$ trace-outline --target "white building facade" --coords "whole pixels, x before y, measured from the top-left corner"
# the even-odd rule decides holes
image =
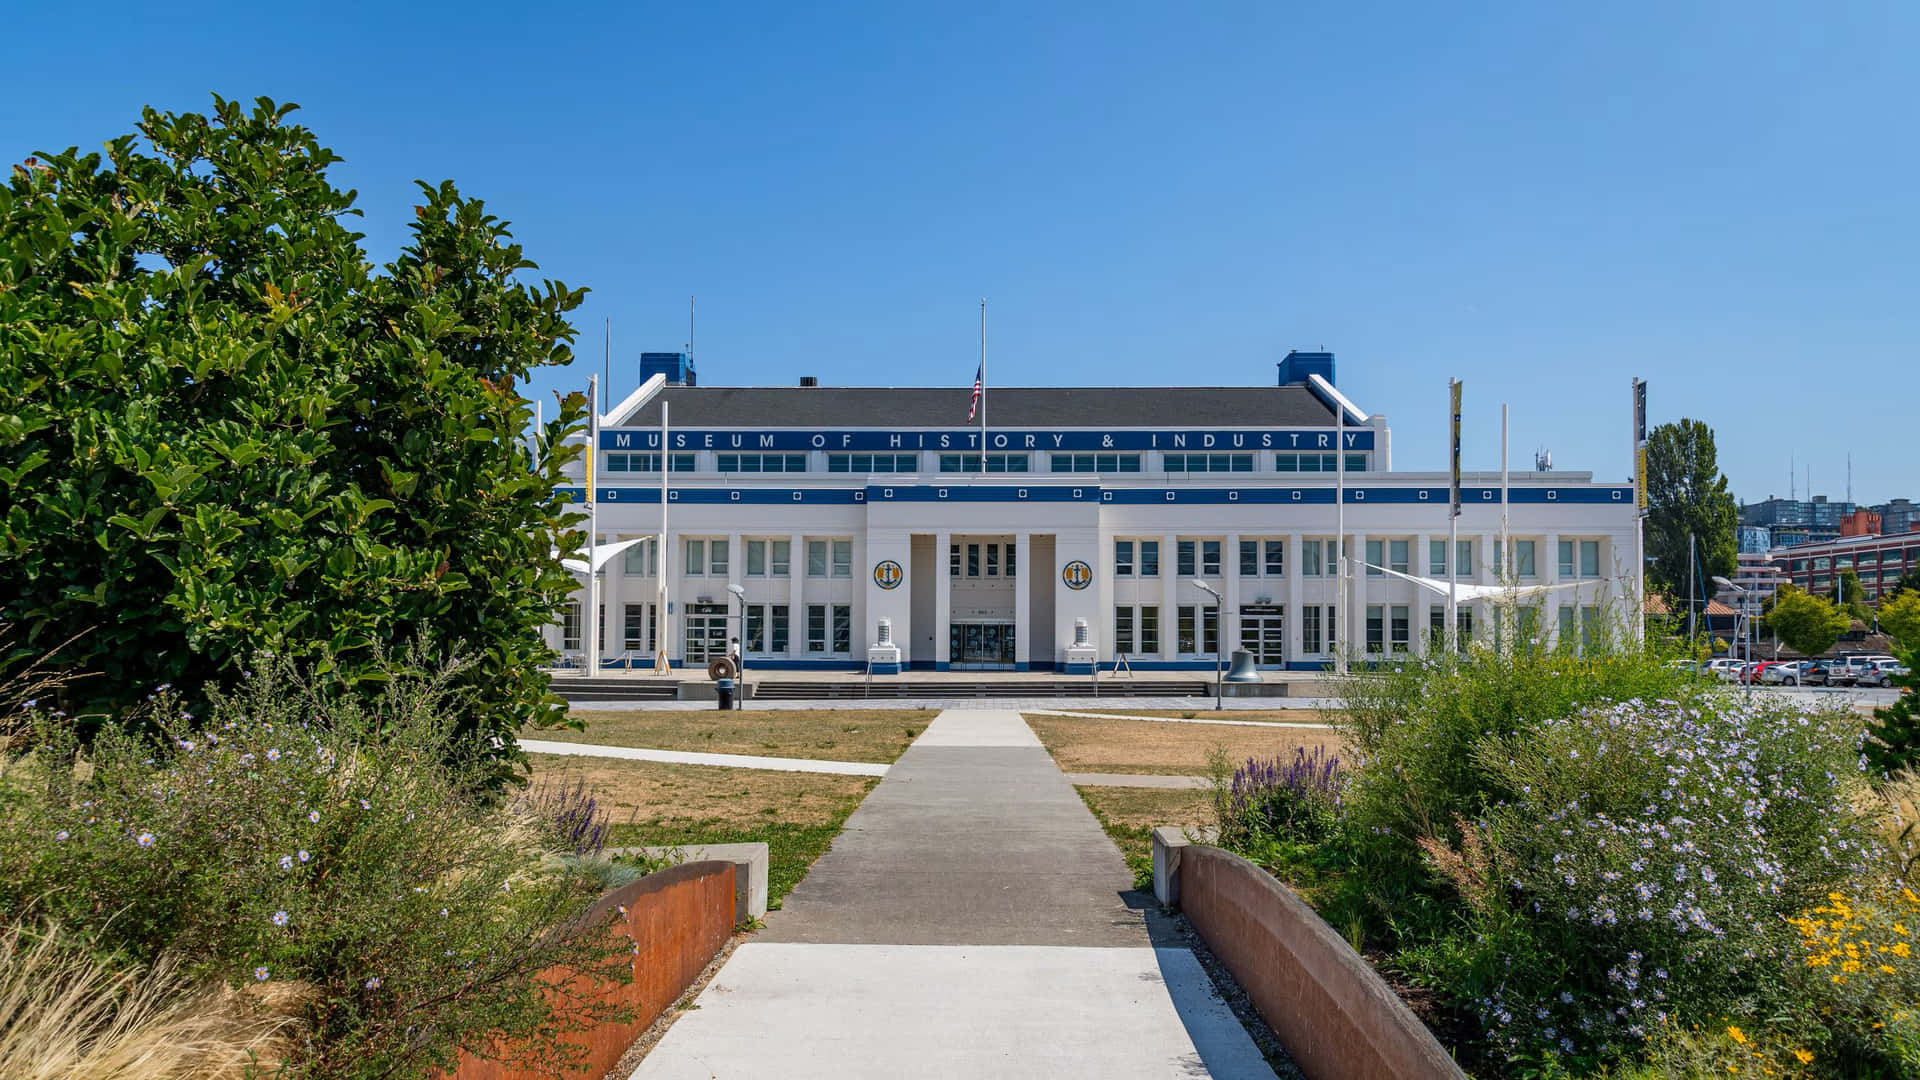
[[[1501,568],[1502,490],[1499,472],[1465,475],[1457,541],[1450,546],[1446,474],[1394,472],[1386,419],[1365,414],[1334,389],[1331,354],[1291,354],[1275,387],[991,388],[986,433],[967,424],[968,389],[692,386],[675,379],[609,414],[595,449],[599,544],[644,537],[600,571],[600,664],[646,668],[662,650],[673,665],[705,666],[739,636],[750,668],[865,668],[885,626],[900,668],[878,650],[877,675],[908,668],[1088,671],[1089,666],[1213,670],[1216,656],[1246,649],[1264,670],[1321,670],[1339,647],[1385,659],[1441,647],[1446,598],[1387,571],[1474,584],[1569,585],[1540,601],[1547,637],[1589,636],[1639,604],[1633,488],[1566,471],[1513,473],[1503,521],[1513,549],[1511,572]],[[566,656],[582,654],[585,577],[580,595],[551,642]],[[1461,633],[1488,639],[1496,621],[1486,600],[1458,606]],[[1342,517],[1352,563],[1342,604],[1336,542]],[[661,476],[662,405],[668,410],[664,531]]]

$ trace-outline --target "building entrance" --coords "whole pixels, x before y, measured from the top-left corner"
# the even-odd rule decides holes
[[[1012,622],[970,621],[953,623],[950,627],[950,668],[959,670],[1002,669],[1013,667],[1015,661],[1015,627]]]
[[[727,655],[727,625],[728,619],[726,605],[688,604],[685,620],[684,659],[689,666],[705,667],[711,660]]]
[[[1285,662],[1284,649],[1285,638],[1284,609],[1278,606],[1266,605],[1246,605],[1241,610],[1241,648],[1253,654],[1257,666],[1268,668],[1283,667]]]

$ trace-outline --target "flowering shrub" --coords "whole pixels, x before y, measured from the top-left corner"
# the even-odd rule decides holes
[[[1756,702],[1729,696],[1693,703],[1629,701],[1542,723],[1524,738],[1492,740],[1479,747],[1477,760],[1512,795],[1477,822],[1489,872],[1461,886],[1482,891],[1480,909],[1510,909],[1483,921],[1485,946],[1508,957],[1506,965],[1488,965],[1478,1009],[1488,1042],[1513,1056],[1551,1048],[1572,1061],[1613,1058],[1670,1018],[1698,1022],[1725,1011],[1778,1000],[1793,943],[1785,921],[1872,862],[1863,825],[1849,806],[1861,783],[1859,725],[1845,712],[1805,710],[1774,698]],[[1549,963],[1513,963],[1517,942]]]
[[[1247,849],[1274,842],[1317,843],[1327,840],[1338,826],[1341,795],[1347,779],[1338,757],[1317,745],[1311,752],[1298,746],[1292,758],[1250,759],[1215,788],[1215,807],[1221,832],[1219,843],[1230,848]]]
[[[1920,959],[1915,956],[1915,935],[1920,926],[1920,897],[1908,886],[1869,891],[1855,898],[1836,890],[1822,903],[1787,921],[1799,935],[1800,961],[1815,983],[1816,998],[1827,1003],[1831,1015],[1852,1021],[1844,1029],[1869,1045],[1864,1049],[1898,1062],[1906,1075],[1920,1074]]]
[[[0,776],[0,911],[56,920],[109,962],[144,965],[172,956],[186,975],[269,991],[279,987],[300,1024],[284,1076],[419,1076],[465,1049],[486,1053],[499,1036],[540,1036],[601,1018],[564,987],[544,987],[536,976],[557,963],[609,979],[630,973],[630,960],[579,921],[600,890],[593,877],[560,857],[578,849],[580,814],[541,818],[485,799],[490,774],[483,755],[453,735],[434,680],[396,679],[372,707],[318,693],[270,665],[197,723],[163,690],[137,725],[109,725],[84,753],[71,726],[50,715],[35,719],[32,755]],[[563,1053],[551,1037],[528,1039],[528,1051],[546,1057]]]

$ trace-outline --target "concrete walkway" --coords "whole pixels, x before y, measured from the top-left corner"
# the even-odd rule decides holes
[[[1202,789],[1211,787],[1212,783],[1208,777],[1185,775],[1093,773],[1069,773],[1066,778],[1074,785],[1083,786],[1170,789]]]
[[[1272,1072],[1192,956],[1147,908],[1119,854],[1016,711],[954,710],[940,714],[848,821],[846,829],[761,931],[739,949],[634,1073],[635,1080],[701,1080],[762,1077],[967,1078],[1094,1076],[1115,1080],[1179,1077],[1271,1078]]]
[[[655,762],[751,769],[867,776],[883,776],[890,770],[887,764],[676,751],[556,741],[522,739],[518,745],[524,752],[531,753],[599,757]]]

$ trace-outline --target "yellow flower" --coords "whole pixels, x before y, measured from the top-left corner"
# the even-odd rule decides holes
[[[1726,1030],[1728,1036],[1736,1042],[1744,1045],[1747,1041],[1747,1038],[1740,1028],[1736,1026],[1729,1026]]]
[[[1814,1055],[1809,1051],[1802,1049],[1796,1049],[1792,1051],[1795,1058],[1802,1064],[1809,1064],[1814,1060]]]
[[[1897,970],[1893,967],[1888,965],[1883,964],[1879,966],[1879,970],[1884,973],[1891,974],[1895,974]]]
[[[1909,944],[1905,942],[1898,942],[1888,950],[1894,955],[1904,958],[1910,956],[1911,952],[1911,948]]]

